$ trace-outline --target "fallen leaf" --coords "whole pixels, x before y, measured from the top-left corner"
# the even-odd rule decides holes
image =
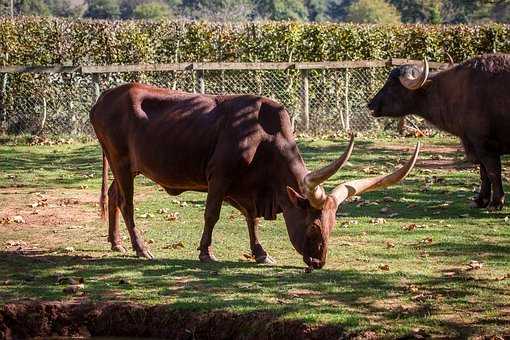
[[[66,247],[62,250],[65,252],[74,252],[75,250],[75,248],[71,246],[67,247]]]
[[[392,213],[387,216],[391,218],[398,216],[400,214],[398,213],[394,212],[396,213]]]
[[[181,240],[180,242],[175,243],[170,245],[164,246],[163,249],[178,249],[185,248],[185,247]]]
[[[169,214],[166,217],[166,219],[170,221],[174,221],[178,219],[180,214],[177,212],[173,212]]]
[[[247,259],[251,260],[255,258],[253,255],[245,253],[242,254],[245,259]]]
[[[162,208],[158,210],[158,213],[163,214],[168,214],[169,212],[169,210],[165,208]]]
[[[427,244],[431,244],[433,241],[434,240],[430,237],[425,237],[427,238],[423,238],[420,242],[420,243]]]
[[[374,218],[376,219],[372,219],[371,222],[373,224],[382,224],[386,223],[386,220],[383,218]]]
[[[390,269],[389,265],[387,264],[383,264],[385,265],[379,265],[378,268],[383,271],[389,271]]]
[[[476,270],[482,268],[484,265],[484,263],[475,260],[471,260],[473,261],[470,261],[466,270],[470,271],[472,270]]]
[[[27,242],[20,240],[8,240],[7,242],[6,240],[6,245],[12,247],[16,246],[21,247],[19,246],[24,247],[28,245]]]
[[[395,247],[395,243],[391,241],[386,241],[385,244],[386,244],[386,248],[391,249],[389,248],[393,248]]]
[[[71,285],[63,289],[63,292],[67,294],[75,294],[81,290],[84,289],[84,284],[78,284],[76,285]]]
[[[128,285],[131,283],[126,279],[120,279],[118,282],[119,285]]]
[[[402,229],[409,231],[413,231],[417,229],[418,225],[414,223],[412,223],[402,227]]]
[[[18,215],[12,217],[12,220],[14,223],[23,224],[25,223],[25,221],[22,216]]]

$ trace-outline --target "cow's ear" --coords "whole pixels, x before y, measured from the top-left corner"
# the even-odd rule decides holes
[[[297,207],[302,207],[306,206],[306,198],[301,195],[301,194],[297,192],[292,188],[288,186],[287,185],[287,190],[288,196],[293,205]]]

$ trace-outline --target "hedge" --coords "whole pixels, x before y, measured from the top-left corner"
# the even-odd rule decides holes
[[[53,18],[22,17],[14,19],[0,17],[0,64],[20,65],[81,64],[164,63],[178,62],[233,61],[243,62],[258,61],[282,62],[359,60],[366,59],[409,58],[418,59],[425,56],[432,60],[445,60],[445,50],[459,61],[478,54],[496,51],[510,53],[510,25],[493,24],[480,26],[456,25],[395,25],[391,26],[326,23],[276,22],[213,23],[194,21],[107,21],[73,20]]]

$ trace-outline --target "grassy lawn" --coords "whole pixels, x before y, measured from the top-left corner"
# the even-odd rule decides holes
[[[510,334],[510,224],[508,207],[493,213],[470,208],[469,201],[478,185],[478,172],[473,167],[457,165],[463,158],[457,140],[442,136],[421,139],[424,148],[418,166],[402,184],[385,190],[366,194],[359,200],[348,202],[339,210],[337,225],[332,234],[327,264],[322,270],[305,273],[303,261],[290,244],[282,216],[276,221],[262,221],[261,241],[265,248],[279,263],[275,266],[260,266],[244,256],[249,253],[248,232],[241,214],[225,204],[213,238],[214,253],[222,262],[215,264],[200,264],[197,249],[201,234],[205,194],[188,192],[173,198],[143,177],[138,177],[135,189],[136,221],[157,260],[149,261],[108,251],[107,226],[99,219],[97,202],[101,177],[101,152],[94,141],[32,146],[6,143],[0,146],[0,252],[0,303],[29,298],[48,300],[127,300],[147,304],[170,304],[177,308],[204,310],[223,309],[238,313],[265,310],[287,319],[302,319],[312,324],[334,324],[343,326],[349,332],[374,332],[379,335],[393,337],[415,332],[456,337],[484,335]],[[409,156],[416,140],[412,138],[399,139],[359,137],[349,165],[325,184],[329,190],[340,181],[387,172]],[[325,139],[300,139],[300,149],[309,169],[322,165],[342,153],[347,138]],[[66,295],[56,281],[59,276],[84,277],[85,289],[75,296]],[[13,216],[21,216],[23,224],[12,221]],[[122,228],[124,243],[129,244],[126,231]]]

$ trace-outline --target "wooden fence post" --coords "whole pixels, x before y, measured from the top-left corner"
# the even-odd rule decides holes
[[[199,90],[201,94],[204,94],[205,92],[205,85],[204,72],[205,71],[201,70],[199,71],[198,72],[199,86],[200,90]]]
[[[8,75],[6,72],[3,76],[1,92],[0,95],[1,95],[0,102],[0,132],[7,128],[6,124],[7,118],[6,101],[7,91],[7,87]]]
[[[344,95],[345,93],[344,100],[344,107],[345,105],[344,116],[345,130],[350,132],[350,107],[349,92],[349,88],[350,76],[349,69],[346,69],[345,74],[345,82],[344,86],[345,90]]]
[[[309,83],[308,70],[303,70],[301,71],[302,83],[302,110],[305,126],[305,131],[308,132],[309,130],[309,119],[310,121],[309,112]]]
[[[101,93],[100,86],[100,74],[98,73],[94,73],[93,75],[92,73],[93,91],[93,101],[94,103],[98,100]]]

